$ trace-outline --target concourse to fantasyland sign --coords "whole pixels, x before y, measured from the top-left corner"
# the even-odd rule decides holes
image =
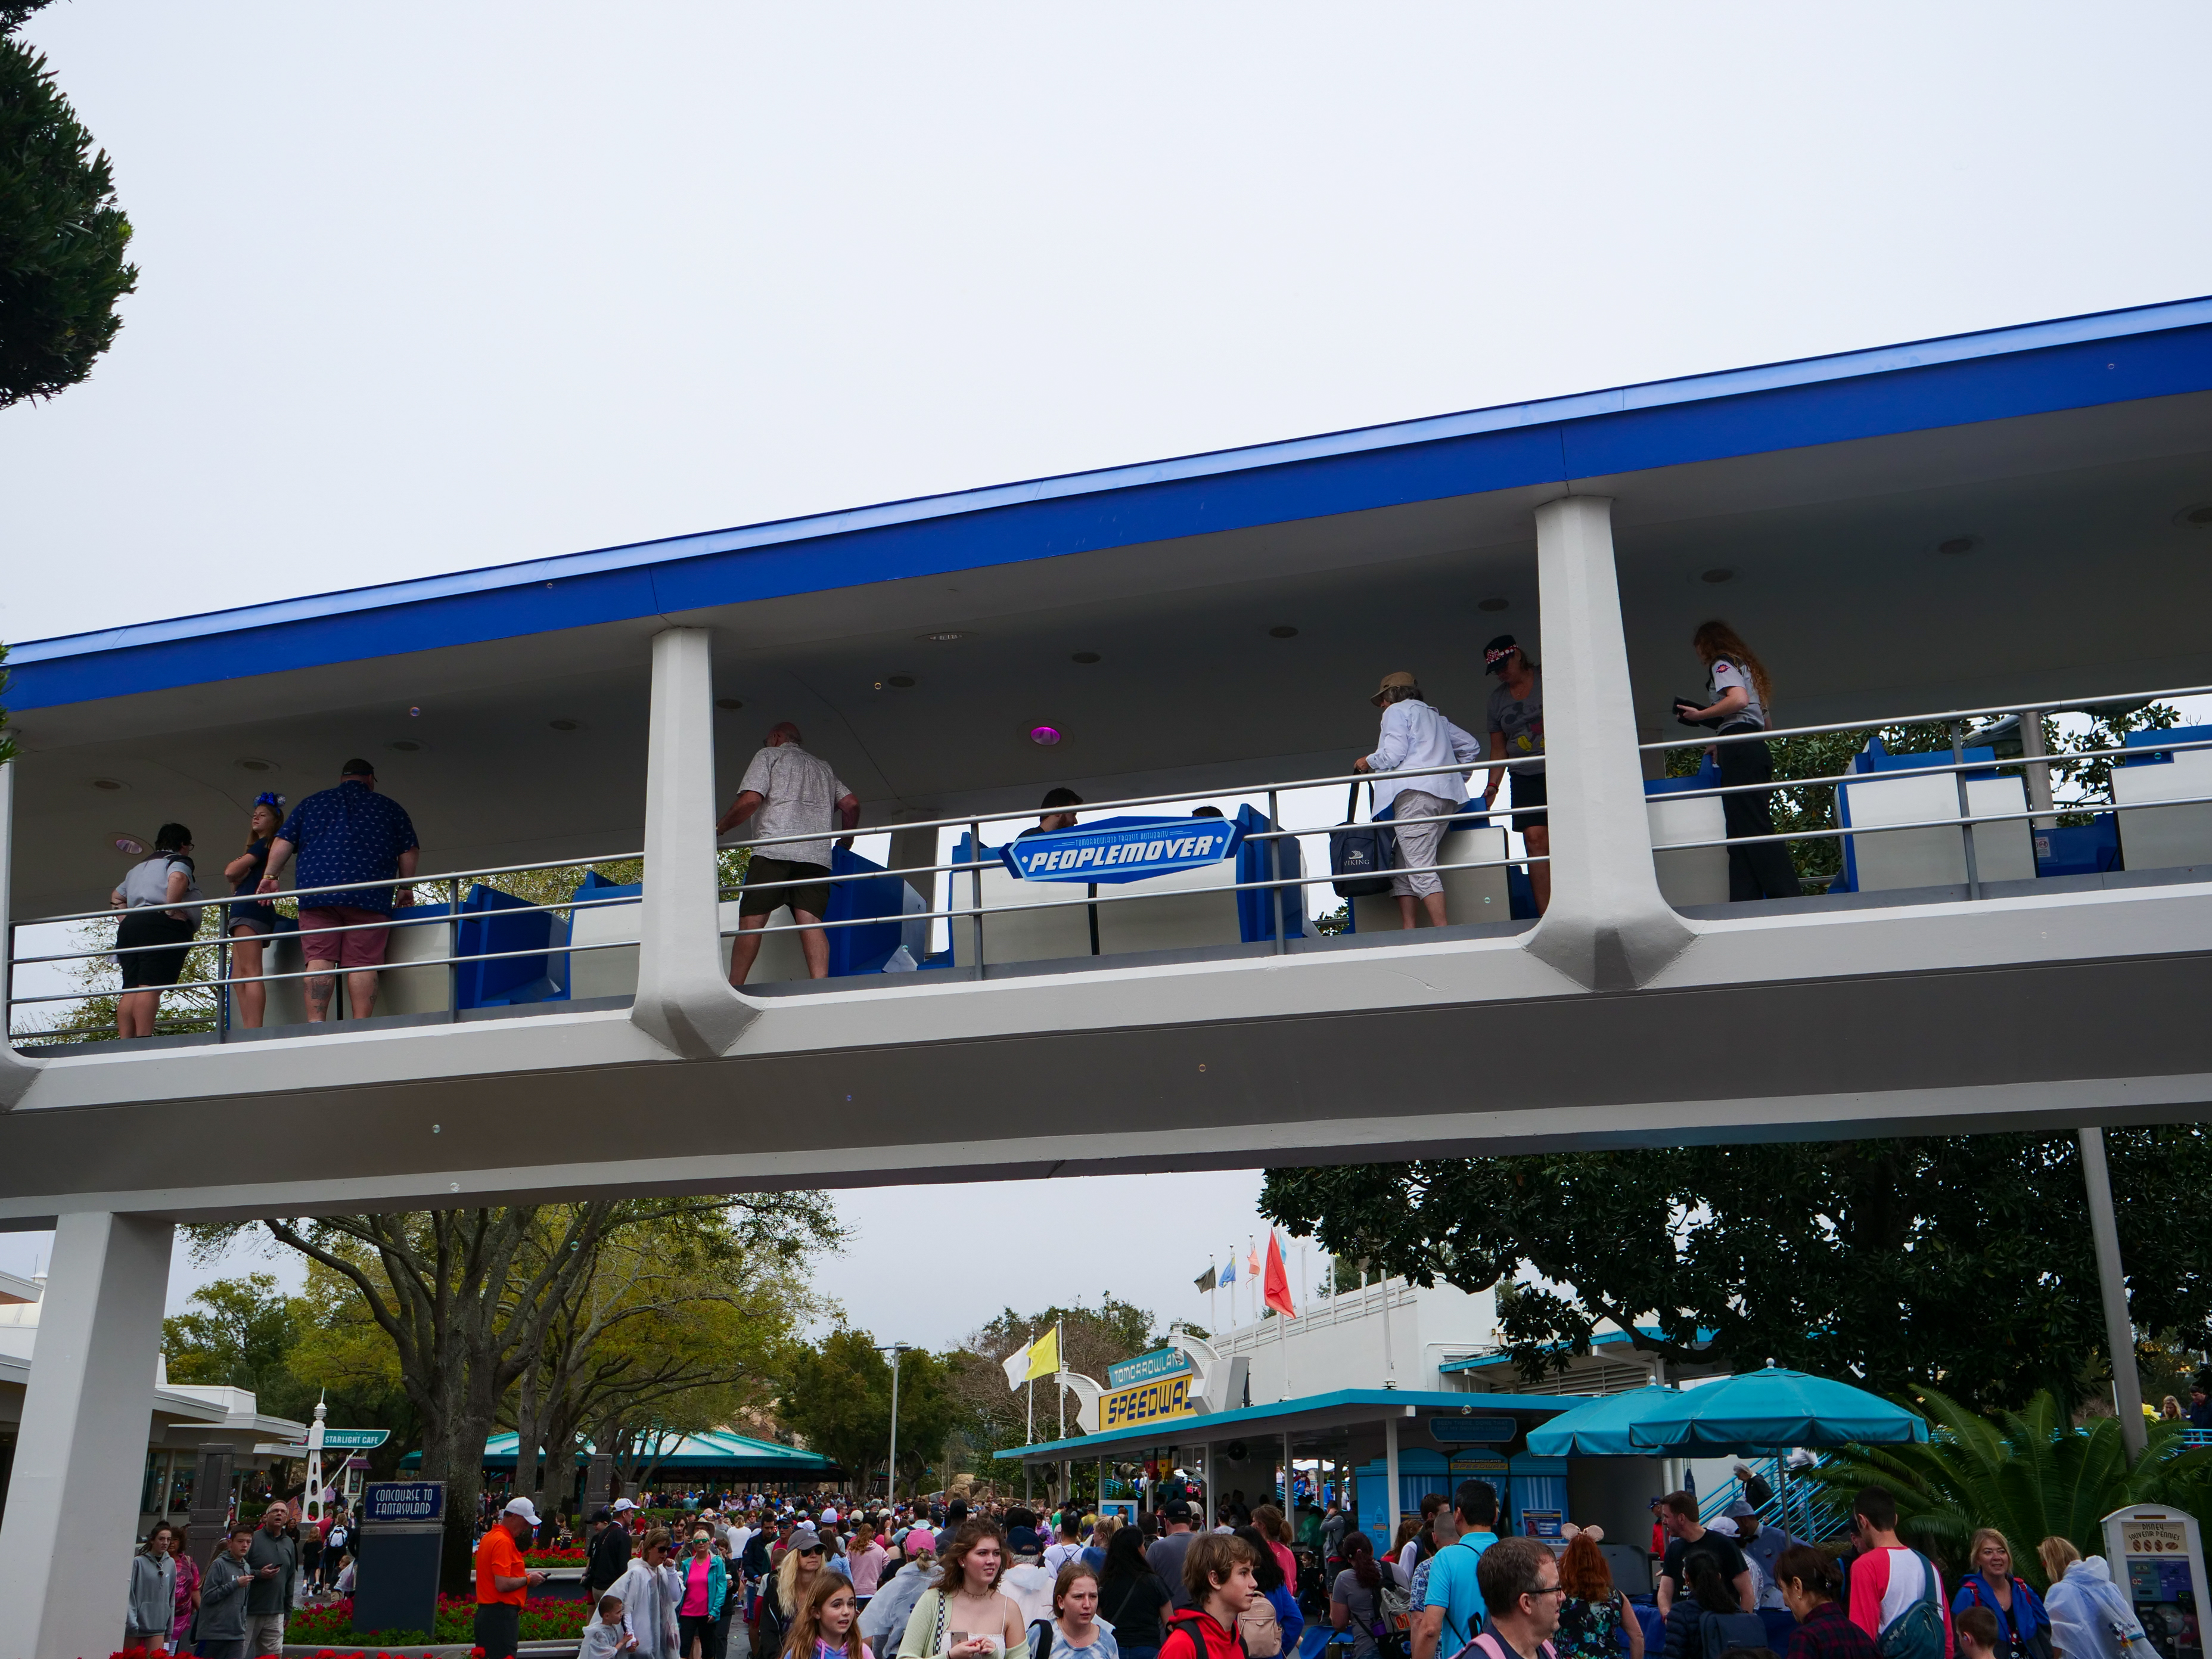
[[[1067,830],[1024,836],[1000,849],[1000,857],[1012,875],[1025,880],[1118,883],[1211,865],[1234,855],[1243,838],[1243,826],[1224,818],[1127,817],[1108,819]]]

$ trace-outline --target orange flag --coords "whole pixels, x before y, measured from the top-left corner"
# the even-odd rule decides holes
[[[1283,1257],[1277,1237],[1271,1229],[1269,1247],[1266,1260],[1263,1288],[1265,1304],[1286,1316],[1295,1316],[1296,1310],[1293,1305]]]

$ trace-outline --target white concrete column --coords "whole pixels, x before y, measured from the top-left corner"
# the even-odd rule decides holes
[[[113,1652],[122,1637],[122,1583],[131,1551],[147,1455],[174,1225],[167,1220],[92,1212],[60,1217],[0,1535],[0,1602],[12,1615],[0,1623],[0,1659],[71,1659]]]
[[[716,816],[712,673],[708,633],[698,629],[670,629],[653,637],[639,973],[631,1021],[674,1053],[689,1059],[713,1058],[727,1053],[760,1008],[729,986],[720,945],[714,823]]]
[[[11,984],[14,937],[11,926],[12,864],[12,801],[15,769],[14,763],[0,765],[0,992]],[[0,1032],[0,1110],[11,1109],[18,1103],[39,1073],[40,1066],[20,1056]]]
[[[1659,892],[1651,850],[1620,611],[1607,498],[1570,495],[1537,509],[1546,752],[1553,884],[1550,908],[1527,939],[1526,949],[1578,982],[1595,989],[1626,989],[1646,981],[1692,941],[1696,931],[1668,906]]]
[[[1395,1534],[1401,1502],[1401,1496],[1399,1416],[1395,1412],[1384,1419],[1385,1469],[1386,1492],[1376,1553],[1378,1557],[1386,1553]]]

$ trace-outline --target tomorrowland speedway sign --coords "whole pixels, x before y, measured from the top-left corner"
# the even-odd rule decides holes
[[[1234,856],[1243,839],[1244,827],[1226,818],[1127,817],[1103,820],[1071,830],[1024,836],[1000,849],[1000,856],[1011,873],[1023,880],[1116,884],[1207,866]]]

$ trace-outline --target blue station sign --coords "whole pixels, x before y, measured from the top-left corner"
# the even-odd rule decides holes
[[[424,1522],[442,1520],[445,1483],[440,1480],[370,1482],[364,1487],[360,1518],[364,1524],[384,1522]]]
[[[1127,817],[1103,820],[1067,830],[1024,836],[1000,849],[1004,864],[1015,877],[1023,880],[1115,884],[1212,865],[1235,855],[1243,838],[1243,827],[1227,818]]]

